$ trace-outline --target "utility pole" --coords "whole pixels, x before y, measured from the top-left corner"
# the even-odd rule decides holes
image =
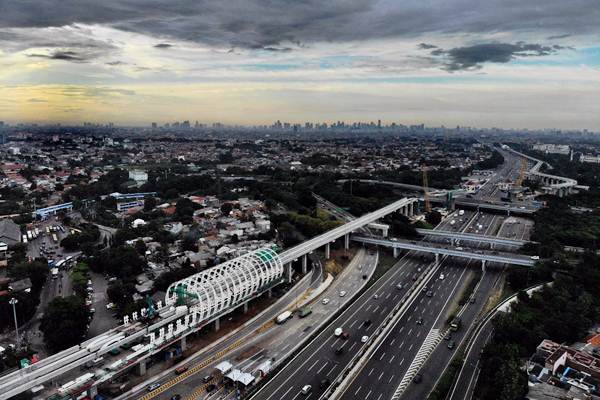
[[[18,329],[18,325],[16,313],[16,305],[18,302],[18,300],[14,298],[9,299],[9,304],[11,304],[13,308],[13,312],[15,325],[16,339],[16,346],[18,350],[20,347],[20,341]]]

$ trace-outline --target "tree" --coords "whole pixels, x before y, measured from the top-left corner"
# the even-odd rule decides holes
[[[231,203],[227,202],[225,203],[223,203],[220,208],[223,215],[229,215],[229,213],[233,210],[233,206]]]
[[[59,297],[52,300],[48,305],[44,313],[40,328],[44,335],[44,339],[46,346],[54,352],[56,352],[78,344],[84,339],[87,332],[87,325],[90,317],[90,313],[82,299],[76,296],[64,297],[66,298]]]
[[[431,224],[432,225],[436,226],[441,222],[442,218],[441,214],[439,212],[435,211],[430,211],[432,212],[427,213],[425,218],[427,222]]]
[[[144,206],[143,210],[146,212],[150,212],[151,211],[156,207],[157,203],[155,198],[153,197],[149,197],[144,200]]]

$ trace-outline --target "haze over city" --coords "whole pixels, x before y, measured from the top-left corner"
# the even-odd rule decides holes
[[[600,123],[600,47],[597,39],[600,10],[595,0],[560,1],[548,0],[479,2],[474,0],[396,1],[271,1],[196,2],[192,1],[25,1],[4,1],[0,8],[0,117],[9,122],[113,122],[123,125],[147,125],[154,121],[195,120],[233,124],[267,124],[279,119],[292,122],[371,121],[453,126],[464,125],[483,127],[590,129]]]

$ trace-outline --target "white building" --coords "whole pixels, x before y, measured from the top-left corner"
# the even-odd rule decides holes
[[[570,151],[570,149],[569,145],[546,144],[534,144],[533,146],[533,150],[541,151],[545,153],[558,154],[568,155]]]
[[[593,163],[600,164],[600,156],[588,155],[581,154],[580,157],[579,161],[583,163]]]
[[[148,175],[146,171],[140,170],[130,170],[129,173],[129,179],[131,179],[135,181],[138,186],[143,184],[147,182],[148,180]]]

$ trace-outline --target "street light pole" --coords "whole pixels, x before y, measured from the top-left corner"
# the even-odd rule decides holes
[[[13,312],[15,325],[16,339],[16,345],[17,349],[20,348],[20,341],[18,329],[18,325],[16,313],[16,305],[18,302],[18,300],[14,298],[10,298],[9,304],[11,304],[13,308]]]

